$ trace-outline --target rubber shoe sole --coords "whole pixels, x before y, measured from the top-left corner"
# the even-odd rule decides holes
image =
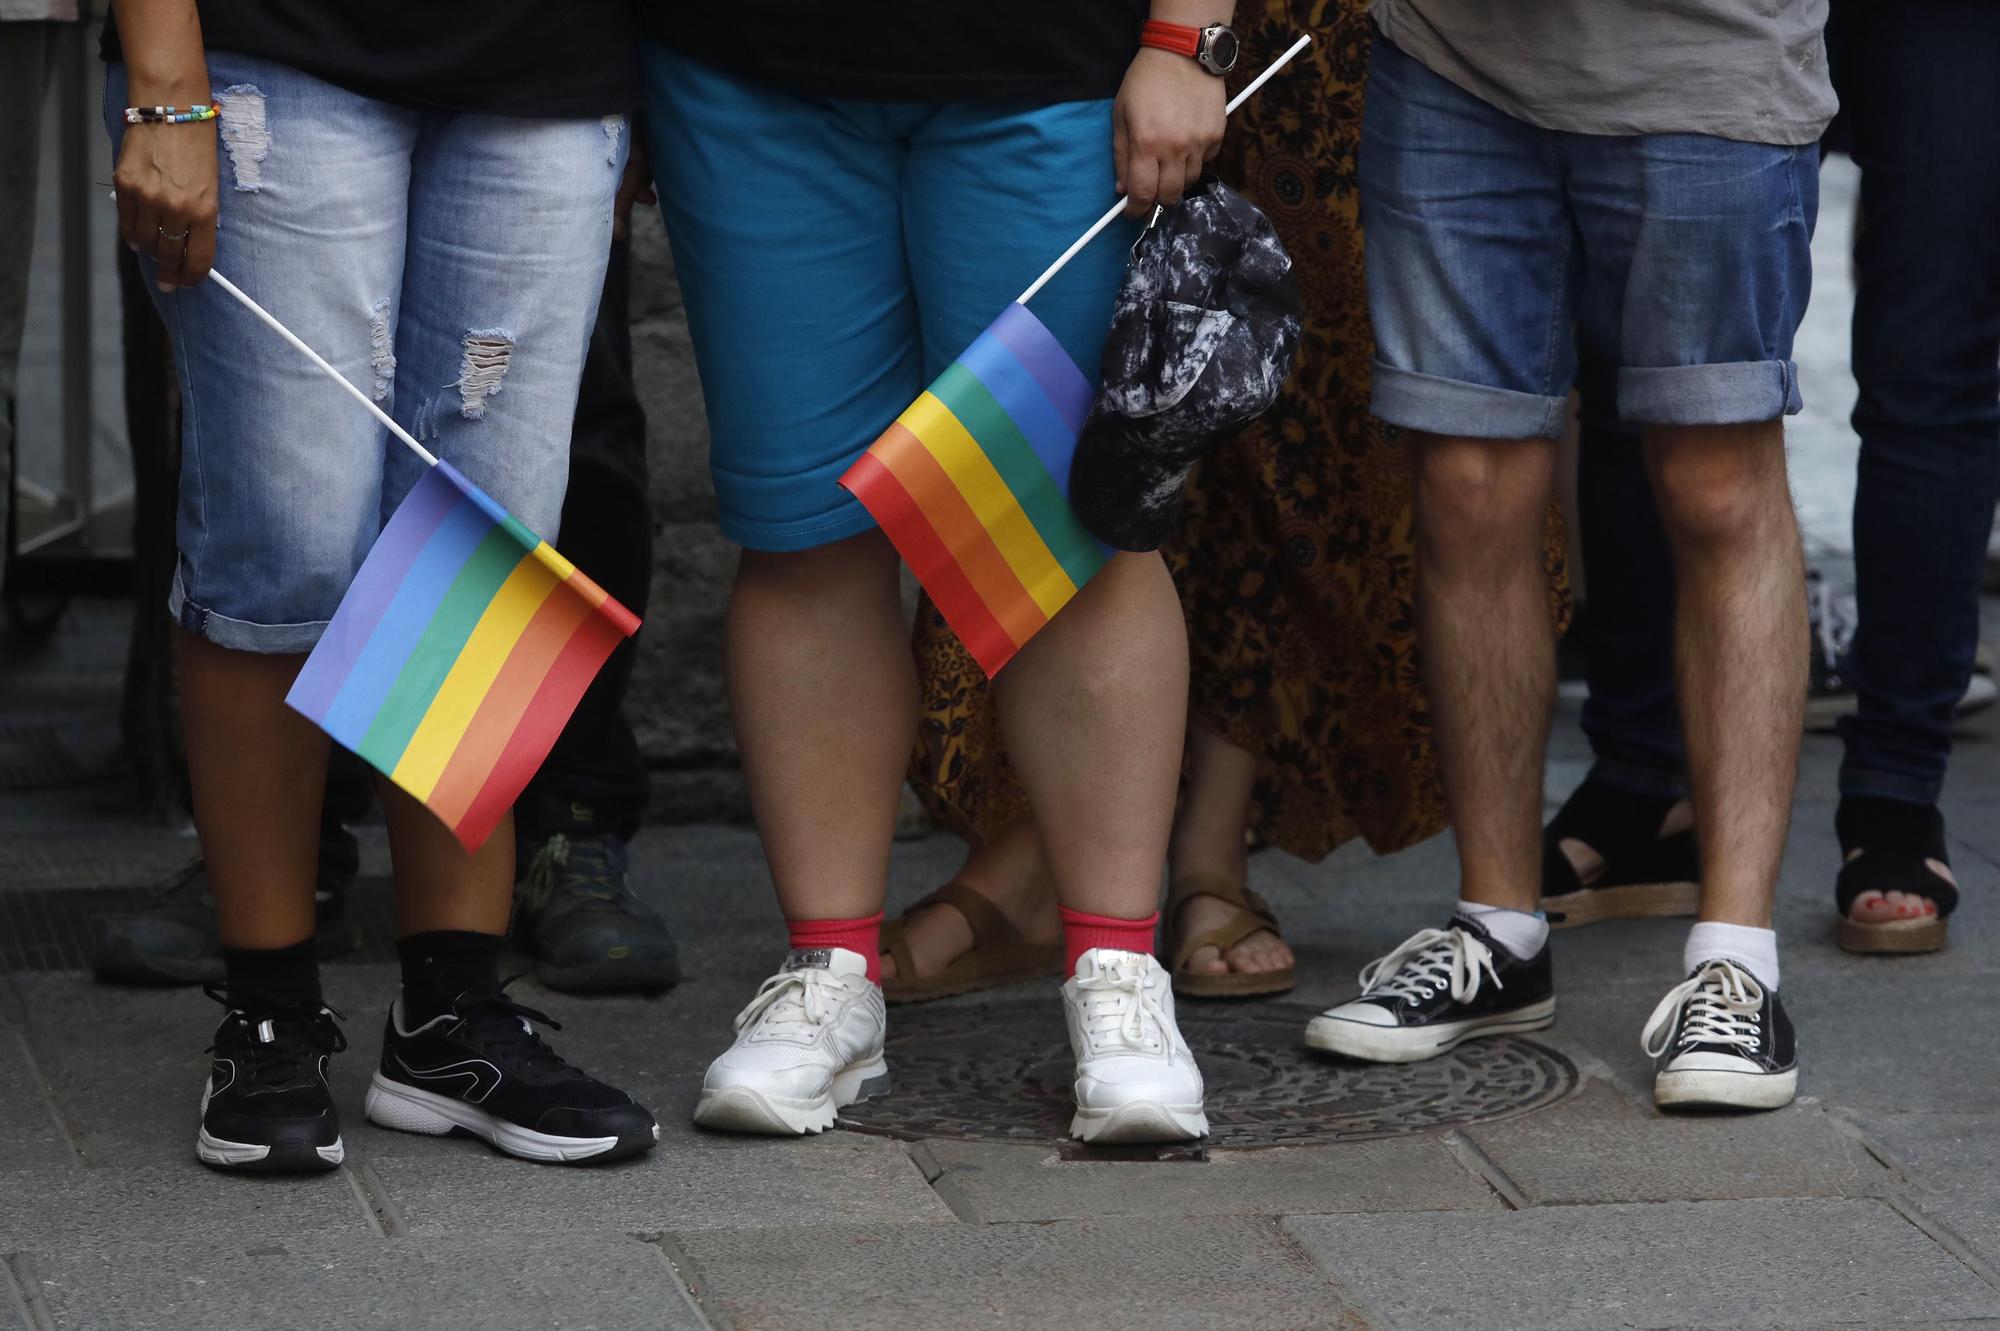
[[[633,1156],[651,1149],[658,1142],[659,1130],[656,1123],[646,1132],[600,1137],[570,1137],[541,1133],[486,1112],[475,1105],[389,1080],[378,1071],[374,1074],[365,1103],[366,1118],[380,1126],[400,1131],[439,1136],[462,1132],[484,1140],[508,1156],[544,1163],[604,1163]]]
[[[1304,1042],[1314,1049],[1368,1062],[1387,1063],[1417,1062],[1440,1055],[1469,1039],[1545,1029],[1554,1022],[1555,1000],[1553,996],[1533,1004],[1487,1016],[1417,1028],[1375,1026],[1322,1015],[1309,1022]]]
[[[1781,1108],[1791,1103],[1796,1094],[1797,1068],[1775,1073],[1753,1073],[1708,1069],[1660,1072],[1656,1075],[1654,1091],[1656,1106],[1665,1107],[1767,1110]]]
[[[693,1121],[706,1129],[766,1135],[800,1136],[820,1134],[833,1126],[842,1107],[889,1093],[890,1081],[885,1060],[879,1056],[866,1063],[851,1066],[835,1076],[827,1094],[808,1099],[767,1095],[751,1087],[737,1085],[703,1090],[693,1114]]]
[[[1543,899],[1542,907],[1552,929],[1567,929],[1620,918],[1661,918],[1691,916],[1697,914],[1699,903],[1699,884],[1691,880],[1590,888]]]
[[[1160,1143],[1194,1140],[1207,1136],[1209,1128],[1203,1106],[1167,1106],[1153,1101],[1135,1101],[1123,1105],[1101,1109],[1078,1108],[1070,1124],[1070,1135],[1087,1143],[1104,1145]]]
[[[202,1163],[218,1170],[251,1173],[316,1173],[334,1169],[344,1161],[344,1143],[338,1136],[331,1145],[317,1146],[301,1141],[273,1143],[239,1143],[216,1137],[203,1128],[198,1130],[195,1154]]]

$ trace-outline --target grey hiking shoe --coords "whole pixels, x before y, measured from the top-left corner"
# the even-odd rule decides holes
[[[516,895],[519,910],[515,924],[517,943],[536,958],[536,977],[551,989],[574,992],[646,992],[667,988],[681,979],[676,943],[664,920],[637,897],[627,881],[628,860],[624,840],[609,834],[577,835],[557,833],[535,847]]]
[[[93,970],[100,981],[137,984],[192,984],[222,981],[224,971],[217,916],[204,861],[199,856],[159,887],[147,905],[135,911],[97,916],[92,922]],[[318,955],[324,960],[351,952],[361,944],[360,932],[346,916],[347,893],[356,870],[323,842],[316,894]]]

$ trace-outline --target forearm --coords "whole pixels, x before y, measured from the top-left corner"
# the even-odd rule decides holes
[[[191,105],[210,101],[210,91],[203,40],[195,0],[113,0],[113,7],[128,77],[129,94],[132,105]]]
[[[1155,20],[1197,27],[1230,23],[1235,7],[1235,0],[1151,0],[1150,17]]]

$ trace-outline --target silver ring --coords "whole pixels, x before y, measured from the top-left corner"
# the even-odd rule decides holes
[[[156,229],[160,237],[164,239],[176,241],[185,241],[191,232],[185,231],[178,233],[169,233],[165,231],[163,227],[157,227]]]

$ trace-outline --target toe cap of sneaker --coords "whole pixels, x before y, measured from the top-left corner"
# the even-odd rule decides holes
[[[642,1106],[630,1102],[619,1106],[585,1109],[558,1107],[544,1112],[532,1126],[536,1131],[553,1136],[596,1139],[606,1137],[630,1138],[652,1133],[657,1124],[654,1116]]]
[[[1074,1088],[1078,1105],[1084,1108],[1107,1109],[1138,1101],[1149,1101],[1167,1105],[1199,1104],[1204,1096],[1200,1074],[1192,1066],[1137,1059],[1106,1059],[1093,1061],[1087,1068],[1079,1069]]]
[[[1692,1072],[1705,1071],[1762,1074],[1771,1070],[1751,1058],[1710,1050],[1693,1050],[1671,1057],[1660,1067],[1662,1072]]]
[[[1316,1017],[1314,1022],[1346,1022],[1368,1026],[1388,1028],[1399,1025],[1398,1017],[1392,1009],[1379,1003],[1356,1000],[1333,1008]]]

